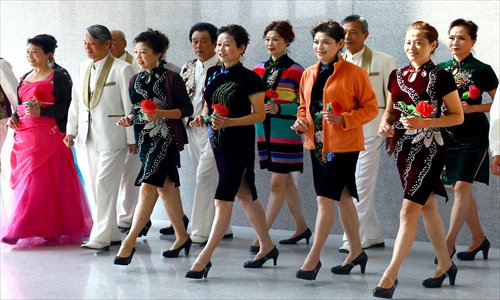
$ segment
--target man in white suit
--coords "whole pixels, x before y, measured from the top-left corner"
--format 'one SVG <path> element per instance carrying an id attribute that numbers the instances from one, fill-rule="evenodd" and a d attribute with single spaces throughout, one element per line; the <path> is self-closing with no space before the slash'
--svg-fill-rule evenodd
<path id="1" fill-rule="evenodd" d="M 362 67 L 367 71 L 373 90 L 376 94 L 379 110 L 379 116 L 363 127 L 364 134 L 365 150 L 360 153 L 357 164 L 356 171 L 356 182 L 359 198 L 359 202 L 355 200 L 360 226 L 360 230 L 361 244 L 364 249 L 385 246 L 383 234 L 375 208 L 375 190 L 380 159 L 380 152 L 378 148 L 383 140 L 377 135 L 378 125 L 386 107 L 387 89 L 387 84 L 390 73 L 397 67 L 393 57 L 381 52 L 372 50 L 366 46 L 364 43 L 369 34 L 367 21 L 363 18 L 357 15 L 352 15 L 347 17 L 342 21 L 342 25 L 345 31 L 345 43 L 347 50 L 343 55 L 345 60 Z M 343 244 L 339 249 L 340 252 L 348 253 L 349 249 L 349 245 L 345 233 L 343 239 Z"/>
<path id="2" fill-rule="evenodd" d="M 99 250 L 109 250 L 109 245 L 120 244 L 121 237 L 117 227 L 116 204 L 123 167 L 127 151 L 136 152 L 135 142 L 132 127 L 126 129 L 116 125 L 117 120 L 131 111 L 131 103 L 128 91 L 129 81 L 132 75 L 132 70 L 129 64 L 121 60 L 114 58 L 109 49 L 111 44 L 111 34 L 105 26 L 99 25 L 92 25 L 87 30 L 84 41 L 86 54 L 91 59 L 80 65 L 73 89 L 73 96 L 69 111 L 65 143 L 69 147 L 75 144 L 78 158 L 86 184 L 87 194 L 91 203 L 95 203 L 94 216 L 94 225 L 88 242 L 81 244 L 83 248 Z"/>

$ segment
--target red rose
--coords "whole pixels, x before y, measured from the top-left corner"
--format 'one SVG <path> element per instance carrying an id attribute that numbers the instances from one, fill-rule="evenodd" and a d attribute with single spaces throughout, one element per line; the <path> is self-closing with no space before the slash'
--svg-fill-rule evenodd
<path id="1" fill-rule="evenodd" d="M 481 91 L 480 90 L 477 86 L 473 85 L 470 85 L 469 88 L 469 95 L 470 99 L 476 99 L 481 95 Z"/>
<path id="2" fill-rule="evenodd" d="M 225 105 L 221 104 L 213 104 L 212 107 L 213 110 L 214 108 L 214 114 L 225 117 L 229 115 L 229 113 L 228 109 Z"/>
<path id="3" fill-rule="evenodd" d="M 141 110 L 146 113 L 150 114 L 154 113 L 157 109 L 157 105 L 155 101 L 145 99 L 141 101 Z"/>
<path id="4" fill-rule="evenodd" d="M 336 115 L 338 115 L 342 114 L 344 110 L 343 108 L 337 101 L 333 100 L 331 103 L 327 103 L 327 111 L 329 111 L 333 110 Z"/>
<path id="5" fill-rule="evenodd" d="M 425 118 L 429 117 L 433 110 L 433 106 L 424 101 L 420 101 L 417 105 L 415 109 L 417 112 Z"/>
<path id="6" fill-rule="evenodd" d="M 40 89 L 36 88 L 35 88 L 33 92 L 33 96 L 36 100 L 40 101 L 44 97 L 43 93 Z"/>
<path id="7" fill-rule="evenodd" d="M 279 96 L 278 92 L 275 90 L 270 89 L 266 91 L 265 94 L 268 98 L 273 99 L 277 99 Z"/>

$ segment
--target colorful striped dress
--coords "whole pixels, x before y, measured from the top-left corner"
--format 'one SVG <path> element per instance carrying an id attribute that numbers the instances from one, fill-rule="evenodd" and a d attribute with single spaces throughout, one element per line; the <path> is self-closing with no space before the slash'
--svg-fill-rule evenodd
<path id="1" fill-rule="evenodd" d="M 290 129 L 296 119 L 297 108 L 299 103 L 299 87 L 300 81 L 304 68 L 295 62 L 285 54 L 276 61 L 271 58 L 268 61 L 260 63 L 252 70 L 259 75 L 266 89 L 266 103 L 272 101 L 279 105 L 279 111 L 275 114 L 268 113 L 264 122 L 255 124 L 260 165 L 260 169 L 267 169 L 272 172 L 285 173 L 296 171 L 302 172 L 303 168 L 303 153 L 302 138 Z"/>

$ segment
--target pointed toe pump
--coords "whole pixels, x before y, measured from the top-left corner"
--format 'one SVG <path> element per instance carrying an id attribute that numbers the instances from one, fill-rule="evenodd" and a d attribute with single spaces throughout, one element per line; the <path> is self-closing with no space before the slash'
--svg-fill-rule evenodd
<path id="1" fill-rule="evenodd" d="M 208 274 L 209 271 L 212 266 L 212 264 L 210 260 L 202 270 L 198 271 L 189 270 L 186 274 L 185 276 L 186 278 L 197 279 L 207 278 Z"/>
<path id="2" fill-rule="evenodd" d="M 190 237 L 188 237 L 188 239 L 179 247 L 177 249 L 164 251 L 162 254 L 164 258 L 171 258 L 178 257 L 181 250 L 184 249 L 185 254 L 186 256 L 189 255 L 190 250 L 192 243 L 192 241 Z"/>
<path id="3" fill-rule="evenodd" d="M 485 239 L 479 247 L 473 250 L 468 252 L 466 251 L 457 253 L 457 258 L 461 260 L 474 260 L 477 253 L 481 251 L 482 251 L 483 255 L 483 259 L 486 260 L 488 259 L 488 254 L 490 246 L 490 242 L 485 237 Z"/>
<path id="4" fill-rule="evenodd" d="M 315 280 L 318 273 L 322 265 L 320 260 L 313 270 L 306 271 L 302 270 L 301 269 L 296 272 L 296 278 L 306 280 Z"/>
<path id="5" fill-rule="evenodd" d="M 128 265 L 130 264 L 135 253 L 135 246 L 132 250 L 131 254 L 127 257 L 122 257 L 116 256 L 114 260 L 114 264 L 117 265 Z"/>
<path id="6" fill-rule="evenodd" d="M 455 280 L 458 270 L 455 264 L 452 261 L 452 266 L 442 275 L 436 278 L 428 277 L 430 278 L 425 279 L 422 283 L 423 286 L 429 288 L 437 288 L 441 287 L 444 280 L 445 280 L 448 276 L 450 285 L 454 285 L 455 284 Z"/>
<path id="7" fill-rule="evenodd" d="M 262 258 L 250 261 L 245 262 L 244 264 L 244 268 L 261 268 L 265 262 L 273 258 L 274 266 L 276 266 L 279 253 L 278 249 L 274 246 L 274 248 Z"/>
<path id="8" fill-rule="evenodd" d="M 374 297 L 383 298 L 388 298 L 388 299 L 392 298 L 395 290 L 398 284 L 398 279 L 396 279 L 393 286 L 390 288 L 386 288 L 376 287 L 373 291 L 373 295 Z"/>
<path id="9" fill-rule="evenodd" d="M 335 274 L 344 275 L 345 275 L 349 274 L 352 269 L 357 265 L 360 265 L 361 271 L 361 273 L 365 273 L 365 269 L 368 258 L 364 250 L 361 254 L 349 263 L 345 265 L 340 265 L 333 267 L 332 266 L 331 272 Z"/>
<path id="10" fill-rule="evenodd" d="M 306 244 L 309 244 L 309 241 L 312 235 L 312 233 L 308 227 L 304 232 L 299 235 L 295 237 L 279 241 L 279 244 L 285 244 L 289 245 L 294 244 L 298 244 L 296 243 L 303 239 L 307 240 L 306 241 Z"/>

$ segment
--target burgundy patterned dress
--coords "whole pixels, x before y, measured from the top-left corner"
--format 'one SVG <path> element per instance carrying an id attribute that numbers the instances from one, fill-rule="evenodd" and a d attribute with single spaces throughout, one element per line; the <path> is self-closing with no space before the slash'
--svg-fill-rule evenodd
<path id="1" fill-rule="evenodd" d="M 439 179 L 445 163 L 447 142 L 446 131 L 442 128 L 425 128 L 414 130 L 404 129 L 399 119 L 404 116 L 398 108 L 401 101 L 408 105 L 416 105 L 421 101 L 427 101 L 434 109 L 428 118 L 438 118 L 442 116 L 443 97 L 457 89 L 452 75 L 429 61 L 416 71 L 411 65 L 399 68 L 391 73 L 388 84 L 388 89 L 391 93 L 394 108 L 395 124 L 394 122 L 395 134 L 393 140 L 393 147 L 395 147 L 395 157 L 404 193 L 404 198 L 423 205 L 432 193 L 447 197 L 443 182 Z"/>

